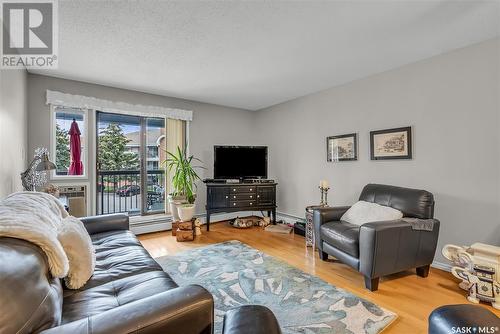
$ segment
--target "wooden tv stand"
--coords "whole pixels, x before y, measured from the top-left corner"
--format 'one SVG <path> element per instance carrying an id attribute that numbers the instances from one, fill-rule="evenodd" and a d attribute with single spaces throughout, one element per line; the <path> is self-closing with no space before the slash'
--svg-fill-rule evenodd
<path id="1" fill-rule="evenodd" d="M 272 222 L 276 222 L 276 189 L 277 183 L 206 183 L 207 189 L 206 219 L 207 223 L 207 231 L 209 231 L 211 213 L 223 213 L 241 211 L 267 211 L 268 216 L 272 217 Z"/>

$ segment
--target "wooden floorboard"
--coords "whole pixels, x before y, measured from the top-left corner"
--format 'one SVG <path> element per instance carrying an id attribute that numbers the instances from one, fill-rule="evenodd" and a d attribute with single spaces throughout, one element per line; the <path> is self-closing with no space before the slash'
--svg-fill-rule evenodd
<path id="1" fill-rule="evenodd" d="M 139 236 L 140 240 L 153 257 L 169 255 L 188 249 L 230 240 L 238 240 L 266 253 L 281 259 L 293 266 L 321 278 L 329 283 L 375 303 L 398 314 L 398 318 L 383 333 L 427 333 L 427 319 L 432 310 L 442 305 L 467 303 L 464 291 L 458 288 L 458 281 L 450 273 L 437 269 L 432 268 L 427 278 L 418 277 L 413 271 L 404 272 L 381 279 L 378 291 L 372 292 L 365 290 L 363 276 L 346 265 L 332 260 L 325 262 L 321 261 L 313 250 L 305 246 L 304 237 L 292 234 L 287 235 L 265 232 L 262 228 L 256 227 L 243 230 L 236 229 L 230 226 L 225 222 L 211 224 L 210 232 L 203 231 L 203 235 L 197 237 L 195 241 L 179 243 L 169 232 L 159 232 Z M 485 303 L 480 305 L 493 311 L 500 317 L 500 311 L 494 309 Z"/>

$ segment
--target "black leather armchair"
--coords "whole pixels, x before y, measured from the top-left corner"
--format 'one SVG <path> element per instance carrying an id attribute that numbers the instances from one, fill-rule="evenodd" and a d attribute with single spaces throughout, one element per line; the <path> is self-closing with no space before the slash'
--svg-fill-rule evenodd
<path id="1" fill-rule="evenodd" d="M 359 200 L 375 203 L 397 209 L 403 212 L 404 216 L 401 220 L 372 222 L 358 226 L 341 220 L 342 215 L 348 210 L 350 206 L 322 208 L 315 210 L 313 219 L 314 223 L 316 244 L 321 259 L 326 260 L 331 255 L 346 264 L 361 272 L 365 277 L 365 287 L 373 292 L 378 289 L 379 278 L 383 276 L 414 268 L 419 276 L 424 277 L 428 275 L 429 267 L 433 260 L 437 244 L 440 222 L 433 218 L 434 210 L 434 200 L 433 195 L 425 190 L 421 190 L 376 184 L 368 184 L 362 191 Z"/>

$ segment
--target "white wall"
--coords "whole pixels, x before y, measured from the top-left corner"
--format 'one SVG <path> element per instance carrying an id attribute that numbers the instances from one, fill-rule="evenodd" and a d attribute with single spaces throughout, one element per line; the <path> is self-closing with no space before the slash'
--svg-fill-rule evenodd
<path id="1" fill-rule="evenodd" d="M 270 146 L 270 175 L 279 181 L 278 211 L 303 216 L 305 205 L 319 203 L 318 183 L 320 179 L 328 179 L 333 187 L 329 194 L 329 205 L 351 204 L 356 201 L 363 186 L 370 182 L 390 184 L 425 189 L 434 193 L 436 202 L 435 216 L 441 220 L 439 251 L 446 242 L 462 245 L 478 242 L 500 245 L 500 165 L 499 107 L 500 91 L 499 77 L 500 43 L 498 38 L 449 53 L 281 104 L 257 112 L 257 125 L 260 133 L 266 134 L 264 142 Z M 409 125 L 413 127 L 414 157 L 408 161 L 371 161 L 369 157 L 369 131 Z M 359 147 L 358 162 L 326 163 L 326 136 L 358 132 Z M 438 250 L 437 261 L 445 262 Z"/>
<path id="2" fill-rule="evenodd" d="M 27 84 L 27 72 L 24 70 L 0 70 L 0 199 L 13 192 L 22 190 L 20 175 L 26 168 L 27 152 L 27 108 L 26 104 Z"/>
<path id="3" fill-rule="evenodd" d="M 194 113 L 190 128 L 190 153 L 201 159 L 208 169 L 199 171 L 202 178 L 213 178 L 213 146 L 219 144 L 227 144 L 242 145 L 251 143 L 255 119 L 250 111 L 202 103 L 104 86 L 93 84 L 33 74 L 28 74 L 28 122 L 29 134 L 28 145 L 30 154 L 39 146 L 50 147 L 50 109 L 45 103 L 47 89 L 71 94 L 75 94 L 134 104 L 151 105 L 192 110 Z M 206 197 L 206 188 L 200 181 L 198 191 L 197 212 L 204 212 Z M 84 180 L 94 187 L 96 158 L 89 154 L 89 179 Z M 95 132 L 91 131 L 89 135 L 89 147 L 93 147 L 95 143 Z M 94 114 L 89 116 L 89 124 L 95 126 Z M 72 182 L 65 179 L 58 182 Z M 57 181 L 50 181 L 57 184 Z"/>

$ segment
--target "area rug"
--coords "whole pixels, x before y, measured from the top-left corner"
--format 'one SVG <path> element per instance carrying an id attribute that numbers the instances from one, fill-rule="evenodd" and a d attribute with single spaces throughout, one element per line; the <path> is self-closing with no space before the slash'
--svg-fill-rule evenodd
<path id="1" fill-rule="evenodd" d="M 162 267 L 179 285 L 198 284 L 210 291 L 214 297 L 215 305 L 215 333 L 221 333 L 223 316 L 227 310 L 245 304 L 258 304 L 267 306 L 274 312 L 284 333 L 320 334 L 333 333 L 379 333 L 398 316 L 393 313 L 291 266 L 286 263 L 238 241 L 229 241 L 209 246 L 193 249 L 171 256 L 160 257 L 155 259 Z"/>

